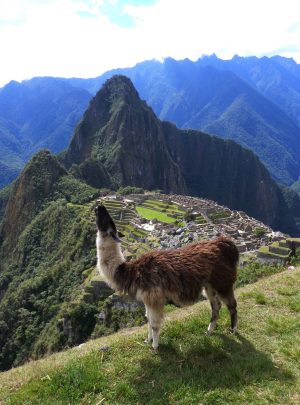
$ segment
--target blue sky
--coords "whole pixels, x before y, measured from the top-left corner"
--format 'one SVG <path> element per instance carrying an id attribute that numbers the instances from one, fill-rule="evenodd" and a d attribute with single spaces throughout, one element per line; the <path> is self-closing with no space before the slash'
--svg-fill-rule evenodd
<path id="1" fill-rule="evenodd" d="M 22 80 L 37 76 L 95 77 L 112 68 L 132 66 L 141 61 L 149 59 L 161 59 L 170 56 L 176 59 L 188 58 L 195 60 L 205 54 L 215 53 L 223 59 L 231 58 L 235 54 L 243 55 L 270 56 L 276 54 L 293 58 L 300 64 L 300 23 L 299 0 L 130 0 L 0 0 L 0 50 L 1 54 L 0 77 L 0 87 L 12 80 Z"/>

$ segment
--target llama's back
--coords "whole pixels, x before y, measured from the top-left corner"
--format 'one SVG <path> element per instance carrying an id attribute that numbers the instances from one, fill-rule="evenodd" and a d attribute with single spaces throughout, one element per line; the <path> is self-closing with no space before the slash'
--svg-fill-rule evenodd
<path id="1" fill-rule="evenodd" d="M 219 238 L 214 240 L 197 242 L 178 249 L 153 251 L 145 254 L 139 258 L 122 264 L 117 269 L 115 275 L 115 279 L 121 290 L 129 294 L 139 290 L 146 291 L 157 287 L 172 294 L 178 294 L 181 302 L 186 303 L 195 301 L 201 292 L 205 283 L 208 282 L 219 292 L 228 291 L 233 285 L 236 279 L 236 266 L 238 259 L 238 252 L 236 247 L 233 242 L 226 238 Z"/>

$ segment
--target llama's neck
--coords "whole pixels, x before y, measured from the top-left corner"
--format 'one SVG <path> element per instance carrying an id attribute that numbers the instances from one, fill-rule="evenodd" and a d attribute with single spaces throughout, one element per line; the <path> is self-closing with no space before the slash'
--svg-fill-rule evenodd
<path id="1" fill-rule="evenodd" d="M 119 287 L 115 284 L 114 277 L 117 267 L 121 264 L 125 262 L 125 260 L 119 243 L 117 243 L 110 237 L 103 238 L 98 230 L 96 243 L 97 249 L 97 267 L 100 274 L 103 275 L 107 282 L 112 288 L 117 290 Z"/>

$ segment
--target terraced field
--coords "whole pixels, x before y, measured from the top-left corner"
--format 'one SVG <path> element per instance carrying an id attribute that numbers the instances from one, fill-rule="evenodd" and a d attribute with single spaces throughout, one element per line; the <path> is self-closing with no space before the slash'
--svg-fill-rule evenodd
<path id="1" fill-rule="evenodd" d="M 297 248 L 300 248 L 300 238 L 286 238 L 288 239 L 283 239 L 279 241 L 274 242 L 268 246 L 263 246 L 259 248 L 258 252 L 258 256 L 262 258 L 264 257 L 272 259 L 278 259 L 284 261 L 288 261 L 293 253 L 294 254 Z"/>
<path id="2" fill-rule="evenodd" d="M 186 213 L 178 204 L 172 203 L 167 203 L 163 201 L 148 199 L 141 204 L 137 206 L 136 209 L 137 213 L 142 217 L 148 220 L 156 219 L 158 221 L 165 223 L 174 223 L 181 220 L 182 221 Z"/>
<path id="3" fill-rule="evenodd" d="M 208 214 L 210 220 L 214 222 L 220 220 L 230 217 L 231 214 L 229 210 L 216 210 Z"/>

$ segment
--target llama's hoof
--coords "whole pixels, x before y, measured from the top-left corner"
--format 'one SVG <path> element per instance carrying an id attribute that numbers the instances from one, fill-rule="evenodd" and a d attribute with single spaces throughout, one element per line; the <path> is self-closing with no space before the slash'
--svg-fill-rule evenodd
<path id="1" fill-rule="evenodd" d="M 153 350 L 156 351 L 158 350 L 159 345 L 152 345 Z"/>
<path id="2" fill-rule="evenodd" d="M 234 328 L 230 328 L 230 333 L 235 334 L 237 330 L 237 329 L 235 326 Z"/>
<path id="3" fill-rule="evenodd" d="M 213 324 L 209 324 L 206 334 L 209 335 L 210 335 L 214 332 L 216 325 Z"/>

